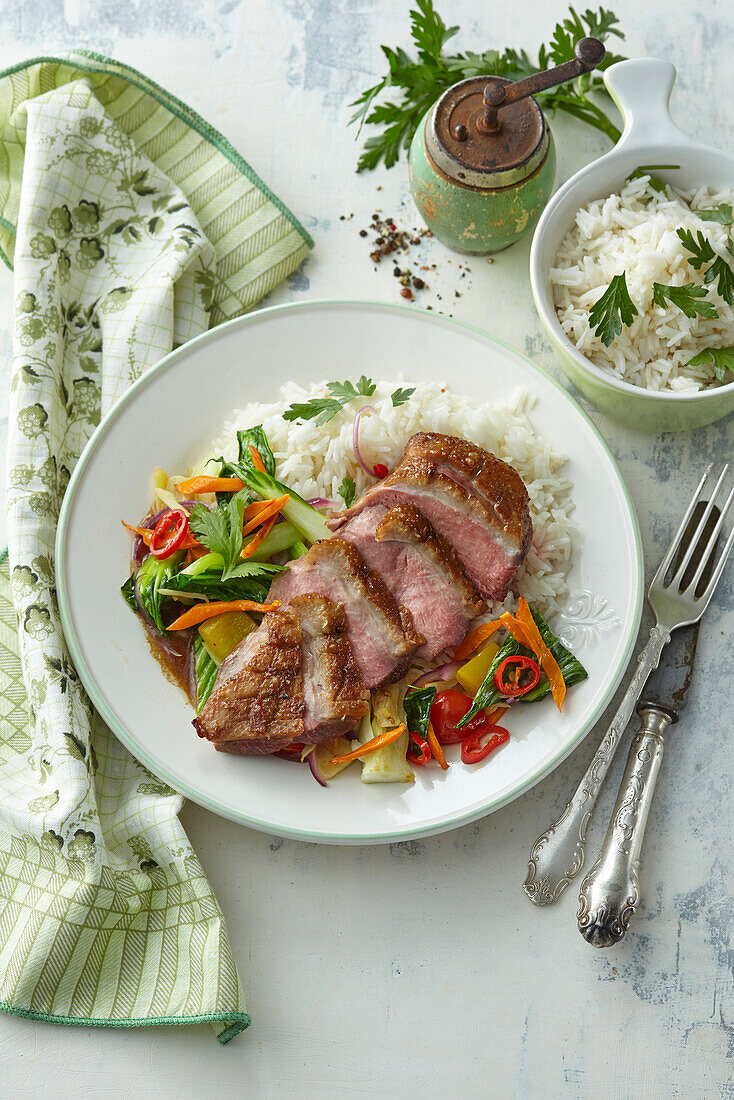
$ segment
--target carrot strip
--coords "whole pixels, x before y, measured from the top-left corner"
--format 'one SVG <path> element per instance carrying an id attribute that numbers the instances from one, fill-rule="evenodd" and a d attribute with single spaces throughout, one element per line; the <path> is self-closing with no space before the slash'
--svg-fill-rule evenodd
<path id="1" fill-rule="evenodd" d="M 265 473 L 267 472 L 264 465 L 261 457 L 254 445 L 250 444 L 249 448 L 252 460 L 256 470 Z"/>
<path id="2" fill-rule="evenodd" d="M 520 644 L 531 651 L 535 652 L 535 648 L 533 643 L 533 639 L 522 622 L 507 611 L 501 617 L 501 623 L 515 638 Z"/>
<path id="3" fill-rule="evenodd" d="M 207 619 L 226 612 L 242 611 L 247 612 L 268 612 L 280 606 L 280 601 L 275 601 L 269 604 L 262 604 L 248 600 L 236 600 L 232 601 L 215 601 L 208 603 L 198 604 L 190 608 L 180 616 L 169 626 L 168 630 L 177 630 L 184 629 L 202 622 Z"/>
<path id="4" fill-rule="evenodd" d="M 264 522 L 260 529 L 246 545 L 241 552 L 241 558 L 248 559 L 251 555 L 273 528 L 278 518 L 277 512 Z"/>
<path id="5" fill-rule="evenodd" d="M 237 492 L 245 487 L 245 483 L 240 478 L 233 478 L 202 476 L 198 476 L 181 482 L 177 487 L 179 493 L 195 495 L 218 492 Z"/>
<path id="6" fill-rule="evenodd" d="M 466 658 L 486 640 L 492 636 L 499 629 L 502 624 L 501 620 L 496 620 L 481 625 L 467 635 L 459 646 L 454 649 L 454 659 L 463 660 Z"/>
<path id="7" fill-rule="evenodd" d="M 243 536 L 248 534 L 255 529 L 272 516 L 277 516 L 281 509 L 290 499 L 290 495 L 286 494 L 283 496 L 273 500 L 269 500 L 266 507 L 260 510 L 260 512 L 243 527 Z"/>
<path id="8" fill-rule="evenodd" d="M 427 740 L 433 756 L 443 770 L 447 770 L 449 766 L 447 762 L 441 745 L 436 736 L 431 722 L 429 721 L 427 729 Z"/>
<path id="9" fill-rule="evenodd" d="M 330 762 L 334 765 L 350 762 L 363 756 L 369 754 L 398 740 L 406 728 L 405 723 L 402 723 L 392 731 L 388 731 L 374 738 L 362 745 L 357 749 L 347 754 L 332 758 Z"/>
<path id="10" fill-rule="evenodd" d="M 149 529 L 134 526 L 127 523 L 123 520 L 121 520 L 122 525 L 135 534 L 140 536 L 143 540 L 146 546 L 149 546 L 153 535 L 153 531 Z"/>
<path id="11" fill-rule="evenodd" d="M 268 500 L 255 501 L 251 503 L 244 509 L 243 520 L 246 522 L 258 515 L 272 504 L 272 499 L 267 499 Z"/>
<path id="12" fill-rule="evenodd" d="M 552 653 L 545 643 L 535 622 L 527 602 L 520 596 L 516 613 L 519 622 L 521 622 L 533 642 L 532 648 L 539 658 L 542 667 L 548 679 L 554 700 L 559 711 L 561 710 L 566 691 L 566 685 L 560 668 Z"/>

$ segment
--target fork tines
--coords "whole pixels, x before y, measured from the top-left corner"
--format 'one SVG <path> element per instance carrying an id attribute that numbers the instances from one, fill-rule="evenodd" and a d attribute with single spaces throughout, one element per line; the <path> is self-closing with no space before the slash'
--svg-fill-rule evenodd
<path id="1" fill-rule="evenodd" d="M 666 589 L 675 588 L 680 594 L 701 603 L 700 612 L 707 605 L 716 587 L 734 543 L 734 525 L 730 531 L 723 548 L 715 561 L 715 552 L 728 513 L 734 499 L 734 487 L 726 494 L 722 493 L 729 469 L 728 462 L 722 468 L 711 491 L 711 464 L 706 470 L 653 580 L 653 585 L 659 583 Z M 716 499 L 721 495 L 726 495 L 723 504 Z"/>

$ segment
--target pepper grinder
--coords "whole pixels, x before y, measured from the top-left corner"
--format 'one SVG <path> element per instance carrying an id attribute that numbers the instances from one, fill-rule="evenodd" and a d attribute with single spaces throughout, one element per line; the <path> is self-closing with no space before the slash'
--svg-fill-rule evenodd
<path id="1" fill-rule="evenodd" d="M 409 156 L 410 187 L 418 209 L 434 236 L 451 248 L 462 253 L 484 255 L 506 249 L 530 229 L 551 195 L 555 173 L 555 149 L 546 118 L 532 95 L 592 70 L 603 60 L 606 50 L 601 40 L 589 37 L 577 41 L 574 60 L 514 83 L 502 77 L 473 76 L 450 87 L 429 110 L 414 134 Z"/>

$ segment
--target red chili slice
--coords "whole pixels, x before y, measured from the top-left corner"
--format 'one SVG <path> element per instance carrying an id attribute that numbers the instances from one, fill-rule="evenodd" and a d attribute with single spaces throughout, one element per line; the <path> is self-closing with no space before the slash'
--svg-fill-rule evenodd
<path id="1" fill-rule="evenodd" d="M 494 750 L 509 740 L 510 735 L 508 731 L 497 725 L 488 725 L 482 730 L 475 731 L 463 741 L 461 747 L 461 759 L 464 764 L 475 764 L 481 761 Z M 488 733 L 492 736 L 482 745 L 480 739 Z"/>
<path id="2" fill-rule="evenodd" d="M 431 754 L 430 747 L 427 741 L 418 734 L 411 732 L 409 735 L 408 750 L 408 760 L 413 764 L 417 766 L 421 766 L 428 762 L 431 758 Z"/>
<path id="3" fill-rule="evenodd" d="M 508 697 L 519 697 L 533 689 L 539 682 L 541 673 L 538 663 L 529 657 L 521 655 L 508 656 L 499 666 L 494 675 L 494 681 L 497 688 L 504 695 Z M 505 681 L 505 672 L 507 668 L 512 666 L 518 670 L 517 680 L 513 683 Z M 532 677 L 526 682 L 522 682 L 522 673 L 526 670 L 530 671 Z"/>
<path id="4" fill-rule="evenodd" d="M 153 532 L 150 543 L 150 553 L 159 560 L 167 558 L 179 548 L 183 542 L 188 531 L 188 516 L 183 510 L 169 510 L 159 520 Z"/>

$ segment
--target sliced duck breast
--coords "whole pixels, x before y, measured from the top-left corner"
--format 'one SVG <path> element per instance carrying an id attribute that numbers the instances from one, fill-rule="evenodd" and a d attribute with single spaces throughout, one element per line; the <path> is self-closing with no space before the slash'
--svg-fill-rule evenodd
<path id="1" fill-rule="evenodd" d="M 292 562 L 287 571 L 276 576 L 268 597 L 287 605 L 296 596 L 317 593 L 344 605 L 348 634 L 354 656 L 366 687 L 372 688 L 385 681 L 400 678 L 412 655 L 425 639 L 414 630 L 410 611 L 399 606 L 379 574 L 369 569 L 355 547 L 345 539 L 334 537 L 316 542 L 306 554 Z"/>
<path id="2" fill-rule="evenodd" d="M 305 701 L 303 740 L 308 743 L 330 739 L 349 732 L 368 711 L 370 696 L 359 671 L 347 634 L 347 619 L 343 605 L 321 595 L 313 593 L 294 597 L 288 605 L 300 618 L 302 637 L 302 671 Z"/>
<path id="3" fill-rule="evenodd" d="M 425 636 L 426 641 L 417 651 L 416 656 L 430 660 L 447 647 L 458 644 L 465 636 L 469 623 L 482 610 L 483 602 L 466 575 L 451 546 L 435 532 L 422 513 L 411 505 L 400 503 L 389 507 L 384 504 L 371 505 L 347 522 L 340 532 L 341 537 L 353 542 L 369 567 L 380 574 L 397 601 L 410 610 L 415 629 Z"/>
<path id="4" fill-rule="evenodd" d="M 483 597 L 498 600 L 505 599 L 510 581 L 528 550 L 532 531 L 527 493 L 517 471 L 463 440 L 421 433 L 409 442 L 406 454 L 394 471 L 363 494 L 352 507 L 329 521 L 331 530 L 340 532 L 344 524 L 367 507 L 405 503 L 417 508 L 425 517 L 438 535 L 451 545 L 469 577 Z M 496 490 L 494 503 L 490 503 L 491 490 L 488 470 L 505 488 Z M 453 448 L 462 458 L 454 463 L 448 457 Z M 431 441 L 423 445 L 413 442 L 422 438 Z M 479 472 L 473 478 L 467 472 L 472 469 Z"/>
<path id="5" fill-rule="evenodd" d="M 213 690 L 201 712 L 193 722 L 199 736 L 213 742 L 221 751 L 257 754 L 277 752 L 295 740 L 303 740 L 305 706 L 301 660 L 302 631 L 298 613 L 288 608 L 278 608 L 265 615 L 258 629 L 246 638 L 220 665 Z"/>

